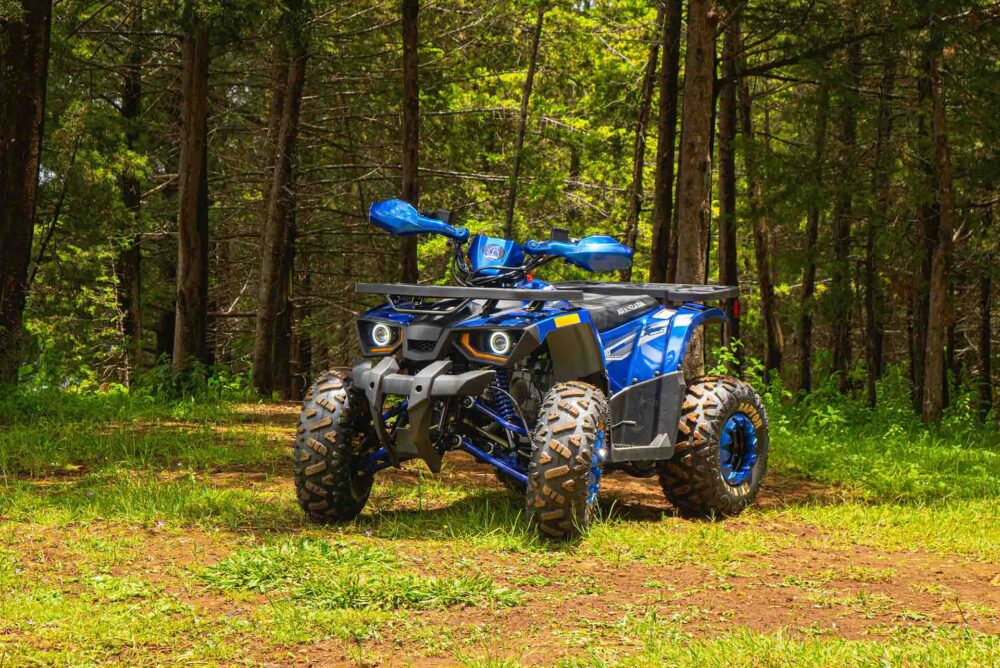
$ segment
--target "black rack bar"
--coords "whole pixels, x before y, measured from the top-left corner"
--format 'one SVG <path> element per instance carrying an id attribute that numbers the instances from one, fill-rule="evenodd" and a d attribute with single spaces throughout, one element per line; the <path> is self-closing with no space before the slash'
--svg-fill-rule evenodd
<path id="1" fill-rule="evenodd" d="M 476 287 L 370 283 L 357 283 L 354 292 L 364 294 L 377 294 L 407 297 L 451 299 L 514 300 L 539 302 L 544 301 L 578 300 L 583 298 L 583 292 L 578 289 L 561 289 L 549 290 Z"/>
<path id="2" fill-rule="evenodd" d="M 643 295 L 670 302 L 693 302 L 727 300 L 738 297 L 740 289 L 736 286 L 684 284 L 642 283 L 624 283 L 593 281 L 573 281 L 554 284 L 558 290 L 578 290 L 588 294 L 609 295 Z"/>

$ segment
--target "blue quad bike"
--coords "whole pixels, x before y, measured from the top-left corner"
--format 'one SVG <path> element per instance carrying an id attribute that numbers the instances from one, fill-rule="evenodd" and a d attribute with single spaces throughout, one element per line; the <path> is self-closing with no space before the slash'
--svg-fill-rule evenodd
<path id="1" fill-rule="evenodd" d="M 447 452 L 460 449 L 494 468 L 501 482 L 523 497 L 526 517 L 545 536 L 564 539 L 578 536 L 591 523 L 603 473 L 616 469 L 642 478 L 657 475 L 667 500 L 684 516 L 716 517 L 737 514 L 755 498 L 766 469 L 769 442 L 766 412 L 756 391 L 738 379 L 717 375 L 685 380 L 682 370 L 685 353 L 694 332 L 705 323 L 727 321 L 725 310 L 703 304 L 737 299 L 737 288 L 725 286 L 579 281 L 549 284 L 532 276 L 538 267 L 557 258 L 590 272 L 618 271 L 631 265 L 632 251 L 607 235 L 572 240 L 564 229 L 554 228 L 548 241 L 515 242 L 471 233 L 451 223 L 448 211 L 423 216 L 405 201 L 389 200 L 371 205 L 371 222 L 394 235 L 440 234 L 451 241 L 455 286 L 396 284 L 357 284 L 357 293 L 384 295 L 385 303 L 362 314 L 356 324 L 364 358 L 350 372 L 330 371 L 317 378 L 303 404 L 295 445 L 295 482 L 300 505 L 311 519 L 321 522 L 353 520 L 366 505 L 377 471 L 417 458 L 437 473 Z"/>

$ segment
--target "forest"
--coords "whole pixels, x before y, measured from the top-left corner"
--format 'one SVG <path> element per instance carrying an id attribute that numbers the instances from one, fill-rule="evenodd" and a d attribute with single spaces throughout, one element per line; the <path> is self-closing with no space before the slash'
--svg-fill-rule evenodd
<path id="1" fill-rule="evenodd" d="M 740 326 L 724 344 L 796 393 L 830 383 L 874 406 L 880 380 L 892 369 L 904 374 L 914 409 L 933 422 L 950 402 L 974 403 L 977 413 L 990 413 L 994 392 L 998 178 L 1000 11 L 996 3 L 911 0 L 868 2 L 467 2 L 403 3 L 110 2 L 4 3 L 2 299 L 0 379 L 38 386 L 93 388 L 177 379 L 167 369 L 244 377 L 264 396 L 298 397 L 318 370 L 349 361 L 356 352 L 354 281 L 377 278 L 446 282 L 447 252 L 432 240 L 397 244 L 367 227 L 368 204 L 395 195 L 426 208 L 455 210 L 472 230 L 543 239 L 552 225 L 613 235 L 636 249 L 635 266 L 620 279 L 732 284 L 743 287 Z"/>
<path id="2" fill-rule="evenodd" d="M 962 666 L 1000 666 L 1000 433 L 997 429 L 1000 227 L 1000 2 L 992 0 L 35 0 L 0 0 L 0 665 L 157 665 Z M 573 542 L 544 541 L 524 523 L 527 497 L 464 452 L 450 452 L 438 474 L 416 460 L 385 468 L 351 521 L 318 525 L 305 516 L 300 477 L 306 399 L 362 354 L 356 318 L 380 300 L 354 291 L 358 282 L 451 283 L 452 248 L 443 236 L 392 237 L 370 224 L 369 206 L 393 197 L 427 211 L 448 210 L 470 231 L 527 242 L 564 227 L 572 238 L 608 234 L 634 250 L 632 269 L 595 275 L 559 262 L 538 270 L 545 282 L 584 279 L 740 286 L 727 327 L 706 329 L 683 371 L 738 376 L 759 394 L 771 440 L 759 497 L 738 516 L 689 518 L 655 481 L 596 464 L 592 524 Z"/>

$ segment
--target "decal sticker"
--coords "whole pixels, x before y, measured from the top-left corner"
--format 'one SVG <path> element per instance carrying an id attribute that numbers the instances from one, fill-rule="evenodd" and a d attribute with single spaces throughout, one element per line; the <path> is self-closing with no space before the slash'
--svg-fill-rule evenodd
<path id="1" fill-rule="evenodd" d="M 503 257 L 504 249 L 502 245 L 494 244 L 487 244 L 483 250 L 483 257 L 489 260 L 497 260 Z"/>

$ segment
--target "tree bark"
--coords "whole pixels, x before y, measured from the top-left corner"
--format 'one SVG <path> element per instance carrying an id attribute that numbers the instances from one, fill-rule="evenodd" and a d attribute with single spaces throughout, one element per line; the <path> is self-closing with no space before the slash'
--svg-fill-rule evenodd
<path id="1" fill-rule="evenodd" d="M 418 175 L 419 155 L 419 103 L 418 48 L 419 0 L 402 0 L 403 77 L 402 154 L 402 173 L 401 198 L 416 207 L 419 200 Z M 419 270 L 417 250 L 418 242 L 416 235 L 400 239 L 401 278 L 403 282 L 416 283 L 419 277 Z"/>
<path id="2" fill-rule="evenodd" d="M 646 147 L 646 132 L 649 120 L 654 85 L 656 78 L 656 72 L 659 48 L 659 35 L 655 34 L 651 44 L 645 66 L 640 95 L 639 106 L 635 128 L 633 155 L 633 168 L 632 179 L 629 191 L 629 209 L 624 244 L 630 248 L 635 249 L 637 244 L 639 221 L 644 200 L 643 181 Z M 621 271 L 621 281 L 630 281 L 632 275 L 632 265 Z M 661 25 L 665 9 L 661 2 L 656 19 L 656 30 Z"/>
<path id="3" fill-rule="evenodd" d="M 258 298 L 257 323 L 254 342 L 253 373 L 254 386 L 262 396 L 270 396 L 275 388 L 276 357 L 287 359 L 287 351 L 276 356 L 276 335 L 281 332 L 283 341 L 279 345 L 291 345 L 286 332 L 290 327 L 290 321 L 286 321 L 281 329 L 277 327 L 279 318 L 290 316 L 290 282 L 294 257 L 292 223 L 295 207 L 294 160 L 305 74 L 307 55 L 300 36 L 292 36 L 288 39 L 295 45 L 289 51 L 288 66 L 283 86 L 285 100 L 279 105 L 281 118 L 278 128 L 273 172 L 269 192 L 267 215 L 264 226 L 262 262 Z M 301 11 L 301 6 L 290 7 L 289 12 Z M 288 391 L 287 372 L 286 368 L 284 390 Z"/>
<path id="4" fill-rule="evenodd" d="M 682 0 L 664 0 L 661 59 L 659 83 L 658 136 L 654 190 L 652 238 L 651 242 L 649 280 L 653 282 L 663 282 L 667 279 L 668 263 L 671 245 L 672 211 L 672 198 L 674 190 L 674 166 L 677 128 Z"/>
<path id="5" fill-rule="evenodd" d="M 514 219 L 523 149 L 527 126 L 530 98 L 537 66 L 537 61 L 545 14 L 548 8 L 547 2 L 539 2 L 537 10 L 536 21 L 533 32 L 527 72 L 522 94 L 519 119 L 514 150 L 513 163 L 509 180 L 509 188 L 504 231 L 506 239 L 514 239 Z"/>
<path id="6" fill-rule="evenodd" d="M 8 20 L 0 21 L 0 152 L 0 384 L 16 383 L 19 368 L 24 309 L 27 297 L 27 281 L 35 219 L 50 40 L 51 0 L 22 0 L 23 14 L 20 21 Z"/>
<path id="7" fill-rule="evenodd" d="M 815 306 L 815 295 L 817 264 L 817 243 L 821 215 L 820 194 L 823 188 L 827 125 L 829 112 L 829 86 L 823 83 L 819 85 L 814 136 L 814 160 L 812 170 L 812 177 L 814 189 L 813 202 L 808 214 L 804 254 L 806 264 L 804 269 L 800 324 L 800 391 L 807 393 L 812 392 L 812 365 L 813 313 Z"/>
<path id="8" fill-rule="evenodd" d="M 911 387 L 914 408 L 918 413 L 922 411 L 929 303 L 929 290 L 933 251 L 937 243 L 939 223 L 939 207 L 935 197 L 927 195 L 918 208 L 918 227 L 916 237 L 917 261 L 915 271 L 915 290 L 913 302 L 913 334 L 911 344 Z M 933 193 L 936 189 L 936 179 L 934 171 L 930 114 L 931 98 L 930 53 L 924 53 L 917 78 L 917 133 L 919 140 L 925 144 L 918 159 L 927 193 Z"/>
<path id="9" fill-rule="evenodd" d="M 127 341 L 128 357 L 128 367 L 125 380 L 128 384 L 136 369 L 141 366 L 143 343 L 143 331 L 141 301 L 141 183 L 137 174 L 130 169 L 120 176 L 121 200 L 130 217 L 123 229 L 123 242 L 118 254 L 117 273 L 119 307 L 122 313 L 122 328 Z M 137 148 L 142 97 L 142 65 L 143 61 L 141 45 L 142 13 L 141 0 L 134 0 L 130 5 L 130 43 L 123 72 L 121 114 L 124 125 L 124 136 L 127 149 L 132 152 Z"/>
<path id="10" fill-rule="evenodd" d="M 853 299 L 850 265 L 851 231 L 853 212 L 852 186 L 850 176 L 856 169 L 857 120 L 854 93 L 860 83 L 862 64 L 860 43 L 854 43 L 847 48 L 848 90 L 842 103 L 840 122 L 840 140 L 839 173 L 841 182 L 834 208 L 833 248 L 834 258 L 831 273 L 830 299 L 833 324 L 833 370 L 838 376 L 838 386 L 841 392 L 847 392 L 849 383 L 848 375 L 852 357 L 851 332 L 851 306 Z"/>
<path id="11" fill-rule="evenodd" d="M 979 280 L 979 309 L 980 317 L 979 338 L 980 376 L 978 384 L 978 407 L 980 415 L 984 421 L 992 409 L 993 405 L 992 356 L 992 312 L 991 308 L 992 298 L 992 280 L 996 265 L 995 256 L 991 251 L 987 256 Z M 988 239 L 989 232 L 992 228 L 992 207 L 987 207 L 984 211 L 984 234 Z"/>
<path id="12" fill-rule="evenodd" d="M 174 369 L 186 370 L 193 359 L 208 365 L 211 359 L 207 345 L 208 229 L 207 129 L 209 44 L 207 27 L 199 16 L 191 12 L 190 22 L 182 39 L 182 115 L 178 177 L 179 189 L 177 298 L 173 358 Z"/>
<path id="13" fill-rule="evenodd" d="M 883 297 L 877 271 L 878 255 L 878 237 L 881 230 L 889 228 L 888 216 L 890 201 L 890 171 L 892 162 L 891 145 L 893 122 L 892 98 L 895 90 L 896 58 L 892 43 L 887 39 L 883 42 L 883 73 L 880 88 L 877 123 L 877 131 L 872 181 L 874 208 L 865 225 L 866 246 L 864 272 L 866 335 L 866 399 L 869 407 L 874 408 L 877 402 L 876 385 L 882 374 L 882 348 L 884 324 L 880 315 Z"/>
<path id="14" fill-rule="evenodd" d="M 677 258 L 677 281 L 684 283 L 699 283 L 703 281 L 706 249 L 704 244 L 710 212 L 711 149 L 715 40 L 716 27 L 719 19 L 713 0 L 690 0 L 688 14 L 687 47 L 681 133 L 681 166 L 677 200 L 678 212 L 677 236 L 679 240 Z M 703 334 L 700 329 L 687 347 L 684 365 L 685 375 L 691 379 L 703 373 Z"/>
<path id="15" fill-rule="evenodd" d="M 719 283 L 725 285 L 739 285 L 738 266 L 738 224 L 736 214 L 736 181 L 737 85 L 733 75 L 737 68 L 738 52 L 740 48 L 738 15 L 728 16 L 724 34 L 724 43 L 722 53 L 722 71 L 723 81 L 719 93 L 718 124 L 718 159 L 719 241 L 718 245 L 719 261 Z M 730 347 L 734 339 L 740 340 L 739 319 L 730 314 L 730 323 L 724 328 L 723 345 Z M 742 364 L 742 348 L 734 351 L 737 358 L 737 375 Z"/>
<path id="16" fill-rule="evenodd" d="M 932 107 L 931 121 L 933 141 L 933 154 L 939 209 L 939 226 L 936 245 L 933 249 L 929 289 L 929 301 L 922 412 L 922 419 L 926 422 L 937 422 L 940 418 L 944 403 L 944 349 L 947 330 L 951 320 L 951 306 L 948 299 L 951 246 L 956 216 L 951 172 L 950 155 L 941 67 L 941 52 L 937 49 L 930 58 L 931 99 Z"/>
<path id="17" fill-rule="evenodd" d="M 780 373 L 782 361 L 783 339 L 777 312 L 773 269 L 771 263 L 771 235 L 763 199 L 763 191 L 759 176 L 758 157 L 759 148 L 754 136 L 752 105 L 749 83 L 746 79 L 740 79 L 738 85 L 741 128 L 744 139 L 744 160 L 750 215 L 753 222 L 753 235 L 757 277 L 761 301 L 761 315 L 764 322 L 766 345 L 765 368 L 765 380 L 770 382 L 773 373 Z M 738 25 L 734 28 L 737 36 L 738 52 L 743 61 L 742 39 Z"/>

